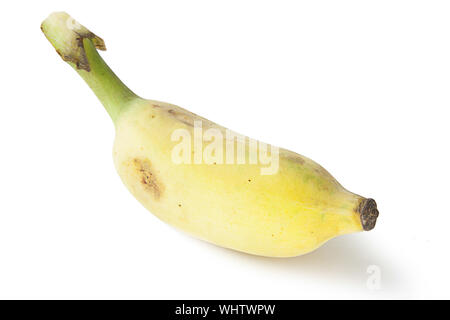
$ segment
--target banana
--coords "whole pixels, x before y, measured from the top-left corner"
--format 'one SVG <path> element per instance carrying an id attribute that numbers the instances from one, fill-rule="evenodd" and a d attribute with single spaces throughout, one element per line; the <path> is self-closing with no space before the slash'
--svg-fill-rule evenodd
<path id="1" fill-rule="evenodd" d="M 113 150 L 114 164 L 123 183 L 142 205 L 163 221 L 196 237 L 220 246 L 256 255 L 275 257 L 289 257 L 301 255 L 314 250 L 333 237 L 374 228 L 378 215 L 377 205 L 373 199 L 365 198 L 346 190 L 321 166 L 308 158 L 287 150 L 272 146 L 244 137 L 175 105 L 157 101 L 141 99 L 125 86 L 106 64 L 96 50 L 106 50 L 104 41 L 63 12 L 51 14 L 41 25 L 41 29 L 61 57 L 72 66 L 87 83 L 102 103 L 114 122 L 116 134 Z"/>

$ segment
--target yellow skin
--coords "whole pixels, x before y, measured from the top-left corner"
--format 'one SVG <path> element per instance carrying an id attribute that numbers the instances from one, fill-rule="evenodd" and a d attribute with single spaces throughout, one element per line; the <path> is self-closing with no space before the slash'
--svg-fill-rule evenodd
<path id="1" fill-rule="evenodd" d="M 312 160 L 287 150 L 279 149 L 279 170 L 273 175 L 261 175 L 261 164 L 225 164 L 219 163 L 203 164 L 176 164 L 172 157 L 173 148 L 180 142 L 172 141 L 171 136 L 175 129 L 185 129 L 194 137 L 194 121 L 202 121 L 203 128 L 216 128 L 223 132 L 224 128 L 174 105 L 138 98 L 113 74 L 94 48 L 105 49 L 103 41 L 80 25 L 66 22 L 71 18 L 66 13 L 54 13 L 43 22 L 42 30 L 64 60 L 74 67 L 98 96 L 115 123 L 116 133 L 113 154 L 115 166 L 123 182 L 133 195 L 150 211 L 162 220 L 194 236 L 221 246 L 257 255 L 277 257 L 290 257 L 310 252 L 335 236 L 373 228 L 378 213 L 373 201 L 347 191 L 324 169 Z M 246 155 L 248 160 L 249 147 L 246 143 Z M 362 223 L 362 216 L 368 221 Z"/>

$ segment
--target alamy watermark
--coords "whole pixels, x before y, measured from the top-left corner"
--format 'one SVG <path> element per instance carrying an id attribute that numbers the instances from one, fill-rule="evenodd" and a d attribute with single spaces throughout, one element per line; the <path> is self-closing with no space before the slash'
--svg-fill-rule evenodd
<path id="1" fill-rule="evenodd" d="M 172 161 L 176 164 L 197 164 L 220 165 L 242 164 L 260 165 L 260 175 L 272 175 L 277 173 L 279 168 L 279 148 L 243 136 L 227 129 L 222 130 L 218 128 L 209 128 L 203 131 L 202 121 L 194 121 L 193 138 L 190 130 L 184 129 L 178 129 L 174 130 L 171 136 L 171 140 L 179 143 L 175 145 L 172 151 Z"/>
<path id="2" fill-rule="evenodd" d="M 373 291 L 382 289 L 381 288 L 381 269 L 379 266 L 375 265 L 369 265 L 367 268 L 366 272 L 370 275 L 366 281 L 366 285 L 368 289 Z"/>

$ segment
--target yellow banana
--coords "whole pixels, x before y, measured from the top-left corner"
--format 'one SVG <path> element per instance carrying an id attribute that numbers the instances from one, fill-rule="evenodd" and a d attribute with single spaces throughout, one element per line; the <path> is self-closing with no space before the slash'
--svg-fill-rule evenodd
<path id="1" fill-rule="evenodd" d="M 257 255 L 277 257 L 292 257 L 312 251 L 328 240 L 339 235 L 365 230 L 371 230 L 375 225 L 378 213 L 375 201 L 347 191 L 324 169 L 312 160 L 290 151 L 269 146 L 233 133 L 218 125 L 174 105 L 140 98 L 124 85 L 101 58 L 96 49 L 106 50 L 103 40 L 82 26 L 65 13 L 52 13 L 41 25 L 41 29 L 62 58 L 74 68 L 93 90 L 103 104 L 115 124 L 116 134 L 113 152 L 114 163 L 122 180 L 131 193 L 149 210 L 162 220 L 196 237 L 221 246 Z"/>

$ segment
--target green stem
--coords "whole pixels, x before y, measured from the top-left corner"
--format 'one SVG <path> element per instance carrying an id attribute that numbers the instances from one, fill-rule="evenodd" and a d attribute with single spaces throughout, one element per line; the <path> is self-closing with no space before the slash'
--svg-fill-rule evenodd
<path id="1" fill-rule="evenodd" d="M 114 122 L 117 120 L 121 112 L 135 99 L 139 99 L 114 73 L 108 66 L 96 50 L 106 50 L 103 40 L 78 23 L 66 13 L 62 12 L 52 13 L 42 24 L 41 28 L 47 38 L 55 48 L 58 54 L 76 70 L 94 92 L 101 102 Z"/>
<path id="2" fill-rule="evenodd" d="M 90 39 L 83 39 L 83 43 L 88 63 L 90 67 L 90 72 L 83 69 L 74 68 L 94 92 L 103 105 L 113 121 L 114 123 L 121 112 L 129 103 L 131 101 L 138 98 L 114 73 L 105 62 L 97 51 L 94 45 Z"/>

